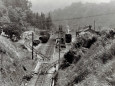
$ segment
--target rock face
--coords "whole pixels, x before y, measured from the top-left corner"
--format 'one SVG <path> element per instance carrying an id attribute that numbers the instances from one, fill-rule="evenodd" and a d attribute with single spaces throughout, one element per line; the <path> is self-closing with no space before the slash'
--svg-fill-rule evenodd
<path id="1" fill-rule="evenodd" d="M 25 74 L 20 62 L 19 61 L 19 55 L 16 49 L 10 41 L 10 40 L 7 39 L 1 36 L 0 37 L 0 85 L 3 86 L 20 86 L 20 83 L 21 85 L 23 75 Z M 6 6 L 4 5 L 3 0 L 0 0 L 0 25 L 1 27 L 1 23 L 9 23 L 10 21 L 9 17 L 8 16 L 8 10 Z"/>
<path id="2" fill-rule="evenodd" d="M 0 85 L 3 86 L 3 85 L 8 86 L 18 86 L 20 85 L 22 81 L 22 77 L 23 77 L 25 73 L 19 60 L 19 58 L 20 58 L 16 49 L 12 44 L 10 41 L 5 38 L 0 36 L 0 40 L 3 40 L 1 41 L 0 42 L 0 60 L 1 58 L 0 65 L 1 71 L 0 76 L 2 80 L 1 79 Z"/>
<path id="3" fill-rule="evenodd" d="M 23 77 L 30 75 L 32 70 L 34 69 L 31 69 L 35 67 L 31 66 L 35 64 L 35 60 L 32 61 L 31 59 L 31 55 L 27 52 L 29 51 L 24 52 L 23 49 L 19 49 L 21 48 L 13 45 L 15 44 L 8 39 L 4 37 L 0 36 L 0 85 L 3 86 L 19 86 L 26 81 L 28 80 Z M 27 56 L 28 55 L 30 56 Z"/>

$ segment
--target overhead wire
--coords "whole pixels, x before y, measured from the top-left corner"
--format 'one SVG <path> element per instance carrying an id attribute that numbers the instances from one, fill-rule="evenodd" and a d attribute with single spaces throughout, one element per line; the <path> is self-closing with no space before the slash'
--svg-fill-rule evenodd
<path id="1" fill-rule="evenodd" d="M 86 18 L 98 17 L 102 16 L 113 15 L 115 14 L 115 12 L 110 12 L 112 13 L 102 13 L 93 15 L 85 16 L 76 17 L 70 18 L 57 19 L 52 19 L 52 22 L 59 22 L 69 20 L 67 21 L 74 20 L 78 20 Z M 44 24 L 49 22 L 51 21 L 42 20 L 37 22 L 36 21 L 36 25 L 38 23 L 44 23 Z M 11 22 L 7 24 L 12 24 L 10 23 L 14 24 L 16 23 Z M 2 22 L 0 22 L 0 23 L 4 23 Z M 5 24 L 6 24 L 6 23 L 5 22 Z"/>
<path id="2" fill-rule="evenodd" d="M 58 21 L 71 20 L 80 19 L 93 17 L 100 16 L 108 15 L 112 15 L 115 14 L 115 12 L 111 12 L 113 13 L 106 13 L 93 15 L 88 16 L 76 17 L 71 18 L 59 19 L 55 19 L 51 21 Z"/>

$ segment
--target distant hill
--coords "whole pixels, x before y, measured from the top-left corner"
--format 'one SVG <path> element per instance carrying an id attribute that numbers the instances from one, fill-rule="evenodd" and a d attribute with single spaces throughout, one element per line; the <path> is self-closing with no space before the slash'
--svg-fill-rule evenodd
<path id="1" fill-rule="evenodd" d="M 74 29 L 80 27 L 78 26 L 83 26 L 91 24 L 92 26 L 94 22 L 95 19 L 96 23 L 96 28 L 100 27 L 104 27 L 102 26 L 107 27 L 107 26 L 110 27 L 115 27 L 115 1 L 111 1 L 110 3 L 103 3 L 99 4 L 93 3 L 86 3 L 84 4 L 80 2 L 78 3 L 74 3 L 70 6 L 66 7 L 63 9 L 58 9 L 52 12 L 51 12 L 53 19 L 54 20 L 61 20 L 66 19 L 68 20 L 60 21 L 53 21 L 58 25 L 58 24 L 62 24 L 64 25 L 69 24 L 70 27 Z M 75 19 L 69 20 L 67 19 L 71 19 L 72 18 L 81 18 L 79 19 Z M 89 16 L 94 16 L 92 17 L 88 17 Z M 83 18 L 83 17 L 87 17 L 87 18 Z"/>

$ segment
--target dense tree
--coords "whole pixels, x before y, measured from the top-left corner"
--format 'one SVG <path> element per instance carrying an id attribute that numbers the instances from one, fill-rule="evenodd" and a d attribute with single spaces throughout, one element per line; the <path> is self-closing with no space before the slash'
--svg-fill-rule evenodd
<path id="1" fill-rule="evenodd" d="M 31 24 L 33 25 L 33 12 L 31 11 L 26 11 L 26 21 Z"/>
<path id="2" fill-rule="evenodd" d="M 13 41 L 17 41 L 21 38 L 21 34 L 24 30 L 25 29 L 21 28 L 22 27 L 15 23 L 11 23 L 13 24 L 8 24 L 4 26 L 1 28 L 0 27 L 1 32 L 3 30 L 7 36 L 9 38 Z"/>
<path id="3" fill-rule="evenodd" d="M 19 23 L 21 25 L 25 26 L 24 23 L 25 22 L 29 25 L 33 26 L 40 29 L 46 30 L 50 30 L 52 25 L 52 21 L 50 13 L 49 14 L 46 18 L 46 15 L 44 13 L 38 14 L 40 13 L 32 13 L 34 12 L 30 10 L 32 9 L 30 9 L 32 5 L 28 0 L 3 0 L 5 4 L 8 9 L 8 15 L 11 22 Z"/>
<path id="4" fill-rule="evenodd" d="M 47 30 L 50 30 L 52 25 L 53 25 L 52 22 L 51 16 L 49 12 L 48 18 L 47 16 L 46 21 L 46 26 Z"/>
<path id="5" fill-rule="evenodd" d="M 3 0 L 3 1 L 7 7 L 10 6 L 15 7 L 19 7 L 23 9 L 24 10 L 30 9 L 31 5 L 32 6 L 31 2 L 30 2 L 27 0 Z"/>
<path id="6" fill-rule="evenodd" d="M 40 28 L 40 15 L 37 13 L 36 12 L 35 19 L 35 26 L 38 28 Z"/>
<path id="7" fill-rule="evenodd" d="M 51 15 L 50 17 L 50 12 L 47 18 L 44 13 L 40 13 L 42 14 L 40 15 L 37 13 L 36 12 L 34 20 L 35 24 L 36 27 L 40 29 L 46 30 L 50 30 L 52 25 L 53 25 Z"/>
<path id="8" fill-rule="evenodd" d="M 41 24 L 40 28 L 42 29 L 46 29 L 46 21 L 45 14 L 43 13 L 41 13 L 40 24 Z"/>
<path id="9" fill-rule="evenodd" d="M 11 7 L 10 7 L 8 12 L 8 16 L 9 16 L 11 22 L 19 22 L 20 18 L 20 17 L 16 10 Z"/>

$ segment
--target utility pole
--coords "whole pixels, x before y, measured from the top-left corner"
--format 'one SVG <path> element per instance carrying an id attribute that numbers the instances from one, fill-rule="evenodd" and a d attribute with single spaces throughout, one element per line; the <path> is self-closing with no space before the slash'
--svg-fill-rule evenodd
<path id="1" fill-rule="evenodd" d="M 34 37 L 34 33 L 32 31 L 32 61 L 34 57 L 33 52 L 34 52 L 33 49 L 33 43 Z"/>
<path id="2" fill-rule="evenodd" d="M 94 31 L 95 29 L 95 19 L 94 21 Z"/>
<path id="3" fill-rule="evenodd" d="M 60 44 L 61 40 L 60 35 L 60 30 L 62 29 L 60 25 L 59 28 L 58 36 L 59 40 L 59 66 L 60 64 Z"/>

